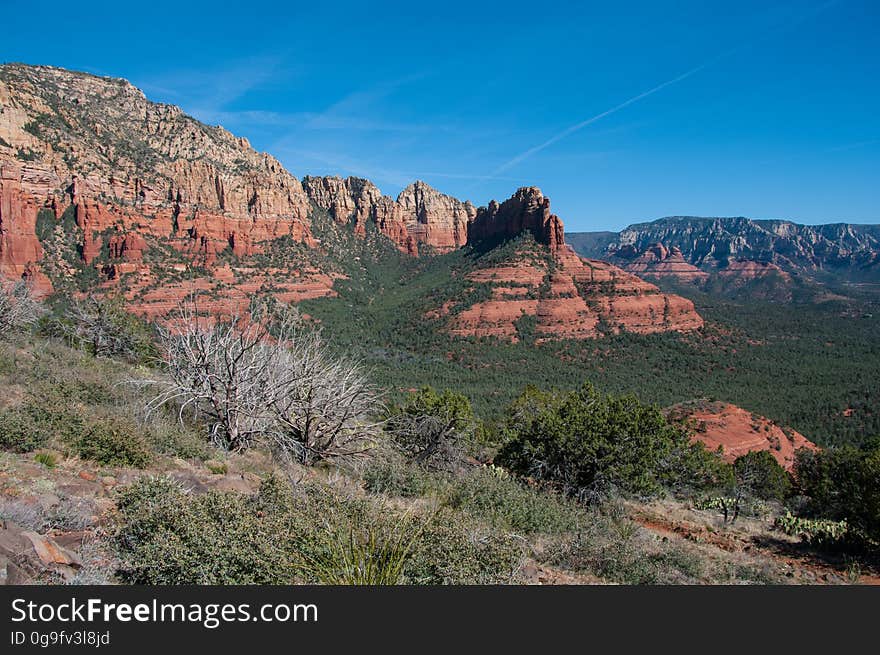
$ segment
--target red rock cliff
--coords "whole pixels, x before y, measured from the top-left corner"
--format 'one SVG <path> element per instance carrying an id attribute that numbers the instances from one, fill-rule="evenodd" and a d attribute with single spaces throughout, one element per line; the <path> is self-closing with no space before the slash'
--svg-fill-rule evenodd
<path id="1" fill-rule="evenodd" d="M 311 205 L 302 185 L 271 156 L 254 151 L 245 139 L 237 138 L 221 127 L 208 127 L 183 114 L 177 107 L 148 102 L 141 92 L 124 80 L 102 78 L 48 67 L 0 66 L 0 160 L 4 167 L 6 205 L 17 204 L 24 215 L 34 214 L 33 208 L 52 208 L 57 216 L 69 205 L 75 206 L 76 222 L 83 231 L 83 257 L 89 264 L 106 245 L 105 233 L 112 231 L 124 235 L 131 231 L 180 239 L 181 250 L 198 251 L 209 258 L 233 244 L 241 251 L 259 249 L 259 244 L 283 234 L 308 243 L 311 239 L 308 220 Z M 25 222 L 15 232 L 31 231 Z"/>
<path id="2" fill-rule="evenodd" d="M 468 225 L 478 212 L 472 204 L 441 193 L 423 182 L 417 181 L 404 189 L 396 200 L 382 195 L 378 188 L 367 180 L 351 177 L 344 179 L 336 177 L 306 177 L 303 181 L 304 188 L 313 202 L 325 210 L 340 224 L 354 223 L 356 233 L 363 234 L 367 223 L 371 222 L 402 249 L 416 255 L 419 243 L 429 246 L 443 254 L 467 244 Z"/>
<path id="3" fill-rule="evenodd" d="M 493 200 L 487 207 L 482 207 L 477 211 L 475 219 L 469 224 L 468 237 L 469 242 L 512 237 L 527 231 L 533 234 L 537 242 L 548 246 L 552 252 L 561 251 L 565 245 L 563 224 L 559 217 L 550 212 L 550 199 L 544 196 L 537 187 L 521 187 L 512 197 L 500 204 Z"/>

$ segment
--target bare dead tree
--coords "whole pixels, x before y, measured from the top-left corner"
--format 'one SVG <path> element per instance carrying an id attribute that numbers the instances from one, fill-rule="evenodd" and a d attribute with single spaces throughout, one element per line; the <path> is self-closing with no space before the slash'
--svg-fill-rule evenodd
<path id="1" fill-rule="evenodd" d="M 277 422 L 272 434 L 276 446 L 284 453 L 292 454 L 300 463 L 309 464 L 321 459 L 362 454 L 373 445 L 381 427 L 381 422 L 375 419 L 383 409 L 379 394 L 355 362 L 332 356 L 317 331 L 300 331 L 283 345 L 286 351 L 278 358 L 278 365 L 272 372 L 271 387 L 276 391 L 269 395 L 269 407 Z"/>
<path id="2" fill-rule="evenodd" d="M 18 330 L 25 329 L 37 322 L 45 312 L 45 308 L 34 296 L 30 285 L 23 280 L 6 282 L 0 279 L 0 336 L 4 336 Z"/>
<path id="3" fill-rule="evenodd" d="M 233 451 L 245 450 L 266 431 L 271 422 L 262 399 L 267 386 L 269 361 L 264 343 L 267 333 L 261 326 L 245 325 L 241 317 L 234 317 L 228 321 L 215 323 L 208 317 L 199 316 L 195 305 L 183 305 L 168 326 L 160 327 L 159 337 L 168 380 L 159 382 L 163 390 L 148 403 L 148 413 L 169 403 L 177 405 L 180 420 L 188 410 L 208 424 L 212 441 L 221 448 Z"/>
<path id="4" fill-rule="evenodd" d="M 281 454 L 309 464 L 321 459 L 354 455 L 365 451 L 378 433 L 379 424 L 373 419 L 381 410 L 380 396 L 355 363 L 332 357 L 317 332 L 306 328 L 295 313 L 283 312 L 260 316 L 258 321 L 248 321 L 242 312 L 220 322 L 198 315 L 197 302 L 192 301 L 182 307 L 160 334 L 168 377 L 160 393 L 149 402 L 148 412 L 172 402 L 177 405 L 180 419 L 189 410 L 209 423 L 212 442 L 229 451 L 243 451 L 260 441 L 269 443 Z"/>

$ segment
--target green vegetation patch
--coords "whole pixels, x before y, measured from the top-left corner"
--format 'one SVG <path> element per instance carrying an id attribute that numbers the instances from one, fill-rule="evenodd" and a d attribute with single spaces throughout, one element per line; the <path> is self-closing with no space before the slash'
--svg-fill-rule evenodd
<path id="1" fill-rule="evenodd" d="M 118 499 L 119 521 L 113 540 L 123 564 L 119 575 L 124 582 L 146 584 L 282 584 L 359 579 L 351 563 L 383 560 L 381 579 L 387 582 L 388 568 L 399 567 L 399 582 L 423 584 L 458 583 L 497 583 L 514 579 L 522 559 L 522 543 L 514 538 L 496 534 L 445 510 L 436 515 L 396 515 L 370 501 L 340 497 L 321 487 L 308 485 L 292 489 L 276 477 L 269 477 L 255 496 L 216 492 L 191 496 L 167 478 L 143 478 L 121 492 Z"/>

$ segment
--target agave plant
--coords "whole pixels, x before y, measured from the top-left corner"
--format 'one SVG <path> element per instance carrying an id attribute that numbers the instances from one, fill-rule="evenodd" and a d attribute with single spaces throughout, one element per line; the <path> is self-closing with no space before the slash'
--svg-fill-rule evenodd
<path id="1" fill-rule="evenodd" d="M 361 531 L 353 527 L 344 535 L 338 535 L 320 556 L 304 556 L 304 569 L 322 584 L 335 585 L 396 585 L 402 582 L 405 567 L 415 543 L 422 533 L 427 522 L 417 530 L 411 532 L 411 522 L 405 517 L 391 530 L 380 530 L 373 526 Z"/>

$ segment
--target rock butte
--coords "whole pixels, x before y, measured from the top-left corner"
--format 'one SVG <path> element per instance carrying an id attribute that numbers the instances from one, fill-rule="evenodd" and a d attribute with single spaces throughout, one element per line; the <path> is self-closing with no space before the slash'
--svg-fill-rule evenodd
<path id="1" fill-rule="evenodd" d="M 349 224 L 362 237 L 372 225 L 406 253 L 445 253 L 473 242 L 501 240 L 529 231 L 550 256 L 528 264 L 518 260 L 470 275 L 471 283 L 493 285 L 492 300 L 464 309 L 448 326 L 453 334 L 516 338 L 516 321 L 524 314 L 536 317 L 539 338 L 587 338 L 623 329 L 639 333 L 700 328 L 702 321 L 689 300 L 668 294 L 611 264 L 580 258 L 565 244 L 563 222 L 550 211 L 550 201 L 535 187 L 520 188 L 509 200 L 478 209 L 417 181 L 403 190 L 396 200 L 384 195 L 368 180 L 350 177 L 294 177 L 276 160 L 218 126 L 205 126 L 173 106 L 153 103 L 127 81 L 50 68 L 10 64 L 0 66 L 0 276 L 29 279 L 40 291 L 51 292 L 51 276 L 71 274 L 72 264 L 56 253 L 47 253 L 39 235 L 74 232 L 80 264 L 97 269 L 100 288 L 111 292 L 122 281 L 131 310 L 152 317 L 165 315 L 193 290 L 204 291 L 210 311 L 223 314 L 244 305 L 257 293 L 270 293 L 287 302 L 335 295 L 334 282 L 342 275 L 291 260 L 257 265 L 256 257 L 273 255 L 273 243 L 283 238 L 311 249 L 322 247 L 314 232 L 315 209 L 322 211 L 338 224 Z"/>
<path id="2" fill-rule="evenodd" d="M 488 208 L 479 210 L 469 232 L 470 241 L 510 236 L 526 231 L 531 232 L 537 243 L 546 247 L 549 256 L 543 258 L 540 250 L 517 252 L 509 261 L 476 270 L 466 277 L 476 286 L 491 285 L 491 299 L 476 303 L 455 314 L 450 320 L 450 333 L 460 336 L 497 337 L 518 340 L 517 322 L 524 317 L 534 317 L 537 341 L 555 338 L 595 338 L 607 333 L 625 331 L 643 334 L 668 331 L 690 331 L 702 327 L 704 321 L 696 312 L 691 301 L 676 295 L 661 293 L 657 287 L 609 263 L 581 258 L 565 243 L 563 222 L 550 212 L 550 201 L 535 187 L 518 189 L 514 197 L 500 204 L 491 203 Z M 434 317 L 447 314 L 451 309 L 448 305 L 433 312 Z"/>
<path id="3" fill-rule="evenodd" d="M 721 447 L 725 461 L 732 462 L 737 458 L 749 452 L 766 450 L 787 470 L 792 471 L 796 451 L 802 448 L 817 449 L 815 445 L 795 430 L 781 427 L 768 419 L 731 404 L 717 401 L 693 401 L 673 406 L 667 410 L 669 418 L 677 422 L 691 422 L 695 424 L 694 439 L 703 442 L 709 450 L 714 451 Z"/>

